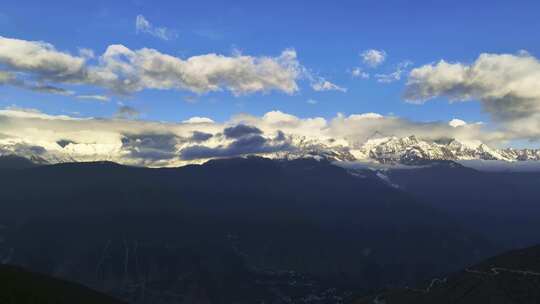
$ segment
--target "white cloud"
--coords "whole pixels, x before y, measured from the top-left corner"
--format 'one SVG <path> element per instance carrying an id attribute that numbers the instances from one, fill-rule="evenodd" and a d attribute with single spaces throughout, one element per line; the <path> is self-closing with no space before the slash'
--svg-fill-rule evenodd
<path id="1" fill-rule="evenodd" d="M 309 104 L 314 105 L 318 103 L 318 101 L 313 99 L 308 99 L 306 102 Z"/>
<path id="2" fill-rule="evenodd" d="M 351 147 L 362 143 L 376 133 L 386 136 L 395 136 L 402 137 L 414 134 L 421 138 L 436 139 L 452 137 L 466 141 L 478 140 L 492 144 L 496 144 L 505 139 L 504 134 L 484 129 L 485 125 L 473 123 L 459 128 L 450 127 L 449 122 L 417 122 L 394 116 L 387 116 L 377 113 L 366 113 L 346 115 L 340 114 L 328 120 L 321 117 L 301 118 L 279 111 L 271 111 L 260 117 L 244 114 L 233 117 L 231 123 L 241 123 L 256 126 L 267 133 L 271 133 L 280 130 L 286 133 L 318 140 L 329 139 L 337 139 L 346 141 Z"/>
<path id="3" fill-rule="evenodd" d="M 299 76 L 299 64 L 294 50 L 286 50 L 278 57 L 261 57 L 241 56 L 227 57 L 222 55 L 210 54 L 191 57 L 185 60 L 158 52 L 152 49 L 144 49 L 133 51 L 121 45 L 111 45 L 101 57 L 101 65 L 91 70 L 96 82 L 117 92 L 126 93 L 136 92 L 145 89 L 168 89 L 187 90 L 198 93 L 203 93 L 226 89 L 237 95 L 263 91 L 277 90 L 292 94 L 298 90 L 296 80 Z"/>
<path id="4" fill-rule="evenodd" d="M 401 80 L 402 75 L 406 70 L 412 63 L 412 62 L 407 60 L 399 63 L 396 67 L 395 71 L 392 72 L 387 74 L 376 74 L 375 77 L 379 83 L 390 83 Z"/>
<path id="5" fill-rule="evenodd" d="M 177 38 L 177 34 L 176 32 L 164 27 L 157 27 L 153 25 L 142 15 L 138 15 L 135 22 L 136 32 L 139 33 L 146 33 L 163 40 L 171 40 Z"/>
<path id="6" fill-rule="evenodd" d="M 195 116 L 183 121 L 183 123 L 194 124 L 210 124 L 215 122 L 211 119 L 206 117 L 201 117 Z"/>
<path id="7" fill-rule="evenodd" d="M 28 41 L 24 40 L 7 38 L 0 36 L 0 63 L 9 69 L 20 72 L 29 72 L 39 80 L 46 81 L 69 82 L 75 82 L 80 81 L 85 78 L 85 58 L 71 55 L 70 54 L 58 51 L 50 44 L 38 41 Z"/>
<path id="8" fill-rule="evenodd" d="M 376 74 L 375 77 L 379 83 L 391 83 L 397 81 L 399 81 L 401 78 L 401 74 L 403 74 L 399 71 L 394 71 L 394 72 L 387 74 Z"/>
<path id="9" fill-rule="evenodd" d="M 376 67 L 381 64 L 386 60 L 387 55 L 385 51 L 383 50 L 370 49 L 365 51 L 360 54 L 360 55 L 364 63 L 365 64 L 371 67 Z"/>
<path id="10" fill-rule="evenodd" d="M 390 136 L 405 137 L 411 135 L 430 140 L 434 140 L 448 138 L 455 138 L 466 142 L 479 141 L 496 145 L 506 138 L 504 133 L 486 130 L 482 124 L 470 124 L 462 126 L 458 128 L 450 126 L 448 122 L 418 122 L 394 116 L 386 116 L 376 113 L 365 113 L 363 114 L 353 114 L 348 116 L 340 115 L 330 121 L 328 128 L 328 132 L 336 138 L 344 138 L 353 143 L 362 143 L 376 133 L 385 136 Z"/>
<path id="11" fill-rule="evenodd" d="M 368 112 L 368 113 L 357 114 L 353 114 L 349 116 L 349 119 L 353 120 L 372 119 L 380 119 L 384 118 L 384 116 L 380 114 L 372 112 Z M 338 115 L 339 118 L 343 118 L 344 117 L 343 114 Z"/>
<path id="12" fill-rule="evenodd" d="M 101 95 L 77 95 L 76 98 L 81 99 L 94 100 L 106 102 L 106 101 L 110 101 L 110 97 L 109 96 Z"/>
<path id="13" fill-rule="evenodd" d="M 452 119 L 449 123 L 450 126 L 455 127 L 459 127 L 467 125 L 468 124 L 464 121 L 463 120 L 454 118 L 455 119 Z"/>
<path id="14" fill-rule="evenodd" d="M 346 92 L 347 89 L 331 82 L 322 77 L 316 73 L 304 67 L 299 65 L 298 67 L 299 76 L 308 80 L 311 86 L 314 91 L 335 91 Z"/>
<path id="15" fill-rule="evenodd" d="M 161 53 L 157 50 L 145 48 L 137 50 L 132 50 L 122 45 L 110 45 L 102 55 L 97 58 L 97 64 L 90 64 L 86 61 L 91 55 L 89 51 L 81 51 L 80 57 L 56 50 L 52 45 L 44 42 L 23 40 L 0 37 L 0 64 L 6 67 L 7 71 L 2 71 L 2 83 L 33 89 L 58 87 L 49 84 L 90 85 L 105 88 L 117 94 L 130 94 L 147 89 L 170 90 L 185 90 L 200 94 L 215 91 L 227 90 L 238 96 L 257 92 L 280 91 L 291 95 L 299 90 L 297 82 L 305 69 L 298 63 L 296 51 L 292 49 L 284 50 L 278 57 L 256 57 L 244 55 L 227 56 L 215 54 L 210 54 L 195 56 L 184 59 Z M 7 77 L 7 75 L 17 75 L 17 81 Z M 332 88 L 327 85 L 322 88 Z M 33 83 L 26 83 L 29 79 Z"/>
<path id="16" fill-rule="evenodd" d="M 11 106 L 4 109 L 0 110 L 0 116 L 11 117 L 9 118 L 31 119 L 54 120 L 79 120 L 81 119 L 71 117 L 66 115 L 52 115 L 46 114 L 36 109 L 28 108 L 22 108 L 15 106 Z"/>
<path id="17" fill-rule="evenodd" d="M 313 90 L 318 91 L 339 91 L 344 93 L 347 92 L 347 88 L 341 87 L 333 83 L 328 81 L 323 78 L 319 78 L 319 79 L 311 84 Z"/>
<path id="18" fill-rule="evenodd" d="M 352 69 L 351 74 L 354 78 L 368 79 L 370 78 L 370 74 L 362 70 L 361 68 L 357 67 Z"/>
<path id="19" fill-rule="evenodd" d="M 495 122 L 501 123 L 506 130 L 513 137 L 535 139 L 540 138 L 540 61 L 527 53 L 521 52 L 517 55 L 509 54 L 481 54 L 472 64 L 456 63 L 450 63 L 443 60 L 414 69 L 410 72 L 404 97 L 410 102 L 421 103 L 436 97 L 446 97 L 453 101 L 462 101 L 477 100 L 481 103 L 484 110 L 491 115 Z"/>

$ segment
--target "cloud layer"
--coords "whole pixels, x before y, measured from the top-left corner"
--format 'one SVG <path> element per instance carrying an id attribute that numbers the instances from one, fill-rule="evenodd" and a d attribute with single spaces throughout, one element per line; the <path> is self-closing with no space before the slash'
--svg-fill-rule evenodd
<path id="1" fill-rule="evenodd" d="M 138 15 L 136 18 L 135 25 L 137 33 L 144 33 L 149 34 L 157 38 L 164 40 L 170 40 L 177 37 L 177 33 L 165 27 L 157 27 L 152 24 L 142 15 Z"/>
<path id="2" fill-rule="evenodd" d="M 302 118 L 278 111 L 271 111 L 262 116 L 238 115 L 223 123 L 217 123 L 207 118 L 197 117 L 178 123 L 164 123 L 125 119 L 123 115 L 112 119 L 77 118 L 66 116 L 54 116 L 31 110 L 9 108 L 0 111 L 0 154 L 11 153 L 25 153 L 52 161 L 56 159 L 66 160 L 110 160 L 127 164 L 153 166 L 175 166 L 216 157 L 227 157 L 254 154 L 264 155 L 280 153 L 293 153 L 297 150 L 321 145 L 353 151 L 361 147 L 367 140 L 376 136 L 396 136 L 401 137 L 415 135 L 421 138 L 434 140 L 451 137 L 470 142 L 498 142 L 505 135 L 485 130 L 482 124 L 468 123 L 461 121 L 420 123 L 397 117 L 368 113 L 345 116 L 340 114 L 329 120 L 320 117 Z M 120 112 L 131 111 L 121 108 Z"/>

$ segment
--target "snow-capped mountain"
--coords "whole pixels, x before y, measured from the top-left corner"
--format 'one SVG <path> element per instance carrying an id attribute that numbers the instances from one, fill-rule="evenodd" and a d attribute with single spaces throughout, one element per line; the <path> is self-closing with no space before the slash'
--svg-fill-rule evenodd
<path id="1" fill-rule="evenodd" d="M 319 158 L 337 161 L 365 161 L 388 165 L 416 165 L 431 161 L 492 160 L 509 162 L 524 161 L 540 161 L 540 149 L 497 149 L 480 142 L 466 142 L 455 139 L 435 140 L 421 139 L 412 135 L 405 137 L 387 137 L 379 136 L 371 138 L 359 144 L 351 145 L 349 141 L 329 139 L 299 137 L 289 136 L 288 141 L 288 148 L 277 152 L 258 154 L 265 157 L 282 159 Z M 178 157 L 159 163 L 143 163 L 134 161 L 122 147 L 107 147 L 76 144 L 78 145 L 69 144 L 51 149 L 14 142 L 2 142 L 0 146 L 0 156 L 7 155 L 14 155 L 26 158 L 37 164 L 48 164 L 70 162 L 101 161 L 111 161 L 131 165 L 168 166 L 179 166 L 191 163 L 200 163 L 205 160 L 184 161 Z"/>
<path id="2" fill-rule="evenodd" d="M 472 160 L 494 160 L 511 162 L 518 161 L 540 161 L 540 149 L 525 149 L 521 150 L 511 149 L 496 149 L 482 143 L 474 143 L 464 142 L 454 139 L 440 140 L 434 141 L 421 139 L 412 135 L 407 137 L 379 137 L 370 139 L 356 147 L 317 141 L 303 141 L 302 144 L 296 145 L 297 149 L 286 154 L 287 158 L 310 157 L 322 157 L 339 161 L 367 161 L 388 164 L 414 165 L 427 161 L 438 161 L 442 160 L 449 161 Z"/>
<path id="3" fill-rule="evenodd" d="M 319 158 L 340 161 L 356 161 L 357 157 L 352 154 L 352 150 L 344 143 L 336 142 L 332 140 L 316 139 L 308 139 L 304 137 L 300 137 L 291 136 L 289 139 L 291 149 L 282 152 L 272 153 L 264 156 L 272 158 L 285 159 L 314 158 Z"/>
<path id="4" fill-rule="evenodd" d="M 434 141 L 422 140 L 413 135 L 402 138 L 392 137 L 372 139 L 362 145 L 356 154 L 361 159 L 367 159 L 383 163 L 390 163 L 413 164 L 419 161 L 432 160 L 494 160 L 507 161 L 540 160 L 540 150 L 532 150 L 498 149 L 492 148 L 482 143 L 467 143 L 459 141 L 455 139 Z"/>
<path id="5" fill-rule="evenodd" d="M 121 155 L 117 155 L 109 153 L 105 154 L 98 151 L 92 151 L 83 154 L 75 150 L 72 146 L 68 145 L 57 149 L 47 149 L 41 146 L 27 144 L 22 142 L 4 142 L 0 144 L 0 156 L 13 155 L 25 158 L 36 164 L 50 164 L 76 162 L 101 161 L 114 161 L 122 163 Z M 86 150 L 91 149 L 96 150 L 96 147 L 86 145 Z"/>

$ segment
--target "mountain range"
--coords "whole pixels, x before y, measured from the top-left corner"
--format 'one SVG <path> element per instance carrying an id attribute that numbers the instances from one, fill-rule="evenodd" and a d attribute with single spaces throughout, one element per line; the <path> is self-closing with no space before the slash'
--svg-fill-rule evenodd
<path id="1" fill-rule="evenodd" d="M 419 138 L 412 135 L 407 137 L 392 137 L 374 136 L 361 144 L 357 148 L 353 148 L 337 145 L 331 145 L 315 141 L 306 141 L 296 140 L 298 149 L 289 153 L 290 157 L 305 157 L 311 155 L 318 155 L 341 161 L 370 161 L 385 164 L 394 164 L 413 165 L 424 161 L 445 160 L 449 161 L 470 160 L 495 160 L 511 162 L 518 161 L 540 161 L 540 149 L 514 149 L 510 148 L 500 149 L 492 148 L 482 143 L 469 143 L 460 141 L 456 139 L 446 139 L 433 141 Z"/>
<path id="2" fill-rule="evenodd" d="M 287 140 L 287 149 L 277 152 L 260 152 L 259 155 L 270 158 L 289 159 L 312 157 L 319 157 L 339 161 L 357 161 L 391 165 L 416 165 L 428 161 L 440 160 L 463 161 L 477 160 L 510 162 L 529 161 L 540 161 L 540 149 L 533 149 L 493 148 L 483 143 L 460 141 L 456 139 L 444 139 L 432 140 L 419 138 L 413 135 L 407 137 L 383 136 L 375 134 L 367 140 L 354 145 L 330 140 L 316 139 L 299 136 L 290 136 Z M 55 150 L 47 150 L 41 147 L 14 143 L 9 144 L 5 143 L 0 146 L 0 155 L 14 155 L 26 158 L 37 164 L 47 164 L 88 161 L 113 161 L 118 163 L 131 164 L 124 158 L 125 153 L 120 150 L 104 154 L 100 152 L 99 147 L 88 144 L 78 144 L 67 142 L 59 142 Z M 161 165 L 166 166 L 174 166 L 181 164 L 202 163 L 206 159 L 181 160 L 181 149 L 178 147 L 177 155 Z M 85 153 L 80 153 L 83 149 Z"/>

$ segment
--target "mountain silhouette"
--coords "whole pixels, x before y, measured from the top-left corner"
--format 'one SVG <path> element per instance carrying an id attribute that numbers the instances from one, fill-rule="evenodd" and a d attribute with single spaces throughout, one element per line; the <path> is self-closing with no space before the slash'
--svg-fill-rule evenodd
<path id="1" fill-rule="evenodd" d="M 109 296 L 98 293 L 81 285 L 61 280 L 40 274 L 29 272 L 17 267 L 0 265 L 0 303 L 32 304 L 37 303 L 71 304 L 75 303 L 82 304 L 119 304 L 124 303 Z"/>
<path id="2" fill-rule="evenodd" d="M 486 260 L 476 265 L 444 278 L 433 279 L 424 286 L 417 288 L 409 288 L 392 290 L 359 300 L 356 304 L 371 303 L 402 304 L 429 304 L 433 303 L 448 304 L 453 303 L 474 304 L 478 303 L 523 304 L 540 303 L 540 245 L 526 249 L 514 250 Z"/>
<path id="3" fill-rule="evenodd" d="M 210 161 L 202 165 L 158 169 L 127 167 L 108 162 L 59 164 L 19 170 L 0 170 L 2 211 L 0 217 L 2 242 L 0 256 L 4 262 L 77 282 L 127 301 L 148 303 L 192 301 L 203 303 L 256 303 L 262 301 L 281 303 L 287 298 L 297 301 L 313 296 L 321 298 L 349 297 L 353 294 L 394 284 L 410 284 L 452 271 L 490 255 L 498 249 L 493 244 L 464 229 L 450 216 L 417 200 L 412 195 L 389 185 L 372 171 L 350 172 L 325 160 L 302 159 L 287 161 L 251 157 Z"/>

